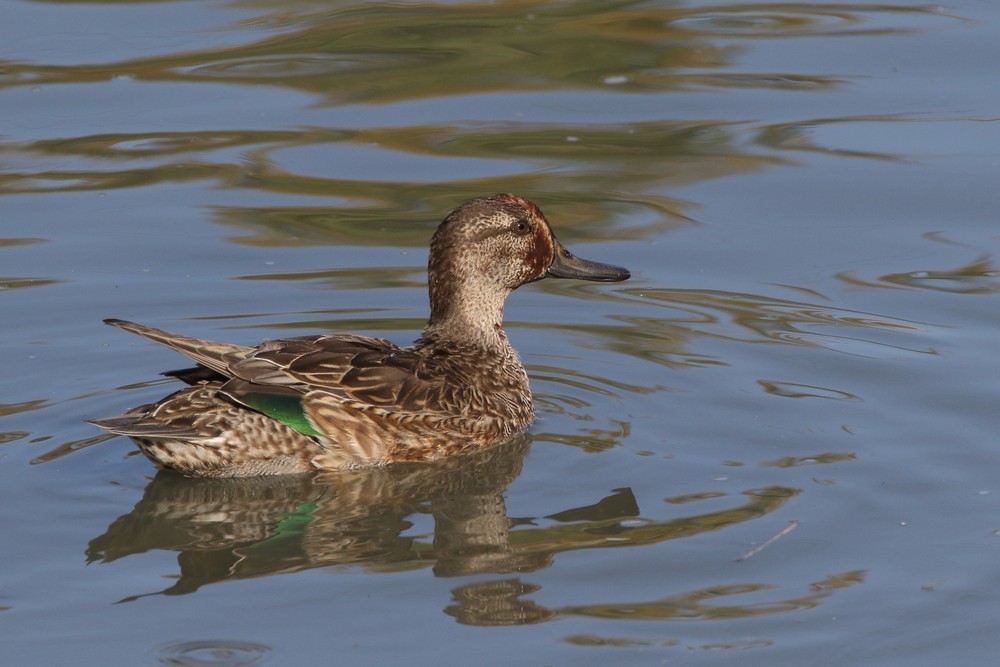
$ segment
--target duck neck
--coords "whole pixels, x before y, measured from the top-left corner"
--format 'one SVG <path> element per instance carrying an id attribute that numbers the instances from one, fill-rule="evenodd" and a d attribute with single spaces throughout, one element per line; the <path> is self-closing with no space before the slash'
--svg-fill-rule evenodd
<path id="1" fill-rule="evenodd" d="M 424 340 L 457 343 L 479 348 L 496 353 L 511 350 L 507 337 L 502 326 L 504 304 L 508 291 L 476 281 L 461 281 L 432 275 L 430 287 L 431 316 L 424 331 Z"/>

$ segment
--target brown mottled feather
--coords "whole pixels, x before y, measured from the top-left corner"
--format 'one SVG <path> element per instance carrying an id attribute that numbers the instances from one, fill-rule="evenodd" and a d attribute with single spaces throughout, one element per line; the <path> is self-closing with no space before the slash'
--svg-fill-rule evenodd
<path id="1" fill-rule="evenodd" d="M 205 341 L 119 320 L 106 322 L 174 349 L 204 368 L 169 373 L 192 385 L 154 404 L 137 407 L 121 417 L 93 422 L 102 428 L 132 437 L 146 456 L 161 466 L 200 476 L 255 475 L 379 465 L 394 461 L 428 460 L 490 446 L 527 428 L 534 416 L 527 376 L 501 325 L 506 295 L 519 286 L 555 273 L 558 261 L 575 261 L 570 277 L 597 280 L 623 280 L 629 276 L 623 269 L 577 260 L 558 244 L 538 206 L 513 194 L 469 201 L 447 215 L 432 239 L 429 272 L 431 316 L 422 338 L 406 349 L 383 339 L 350 334 L 314 335 L 266 341 L 255 348 Z M 263 397 L 301 408 L 309 423 L 292 427 L 249 407 Z"/>
<path id="2" fill-rule="evenodd" d="M 131 437 L 145 455 L 161 466 L 196 476 L 245 476 L 308 471 L 313 469 L 311 459 L 323 450 L 315 440 L 259 413 L 243 409 L 219 397 L 220 382 L 210 382 L 183 389 L 155 404 L 138 406 L 121 417 L 92 421 L 97 425 L 110 431 Z M 239 447 L 240 442 L 253 443 L 253 447 Z"/>

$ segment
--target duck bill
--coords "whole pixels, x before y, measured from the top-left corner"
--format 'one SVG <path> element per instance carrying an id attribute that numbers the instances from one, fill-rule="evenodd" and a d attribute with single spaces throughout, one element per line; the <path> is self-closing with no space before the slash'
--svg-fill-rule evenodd
<path id="1" fill-rule="evenodd" d="M 595 262 L 577 257 L 560 244 L 554 237 L 554 258 L 547 271 L 546 275 L 550 277 L 574 279 L 603 282 L 619 282 L 629 279 L 631 274 L 627 269 L 613 265 Z"/>

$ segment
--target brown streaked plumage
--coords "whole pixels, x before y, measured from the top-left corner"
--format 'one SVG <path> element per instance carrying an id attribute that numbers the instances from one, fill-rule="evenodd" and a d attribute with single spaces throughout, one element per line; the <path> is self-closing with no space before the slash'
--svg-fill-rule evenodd
<path id="1" fill-rule="evenodd" d="M 92 421 L 98 426 L 132 438 L 146 456 L 159 466 L 198 476 L 242 476 L 365 467 L 397 461 L 429 460 L 479 449 L 504 440 L 526 429 L 534 417 L 527 375 L 502 326 L 503 305 L 508 294 L 521 285 L 550 276 L 610 282 L 628 279 L 626 269 L 576 258 L 558 243 L 538 206 L 516 195 L 501 194 L 466 202 L 448 214 L 432 238 L 428 270 L 431 315 L 422 337 L 411 347 L 400 347 L 386 340 L 349 334 L 323 334 L 266 341 L 255 348 L 201 340 L 119 320 L 106 322 L 167 346 L 198 362 L 199 368 L 170 373 L 191 385 L 155 404 L 136 407 L 121 417 Z"/>

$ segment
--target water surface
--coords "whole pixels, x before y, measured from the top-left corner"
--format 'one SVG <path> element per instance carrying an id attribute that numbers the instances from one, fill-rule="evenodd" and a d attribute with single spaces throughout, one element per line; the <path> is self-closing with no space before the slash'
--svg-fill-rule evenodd
<path id="1" fill-rule="evenodd" d="M 19 664 L 654 664 L 891 665 L 990 664 L 995 656 L 1000 512 L 996 348 L 1000 283 L 995 184 L 1000 163 L 1000 90 L 994 85 L 1000 11 L 989 3 L 521 2 L 14 2 L 5 5 L 0 35 L 0 281 L 7 368 L 0 383 L 0 488 L 4 489 L 0 627 L 5 655 Z M 507 330 L 532 375 L 539 418 L 526 437 L 478 456 L 422 467 L 258 480 L 192 480 L 156 471 L 130 444 L 85 423 L 164 396 L 175 386 L 157 374 L 184 364 L 170 352 L 101 325 L 103 317 L 121 317 L 197 336 L 249 344 L 277 336 L 341 329 L 411 341 L 426 322 L 426 243 L 440 218 L 463 199 L 505 191 L 535 199 L 565 244 L 582 255 L 630 267 L 634 279 L 615 286 L 545 281 L 518 290 L 507 304 Z"/>

